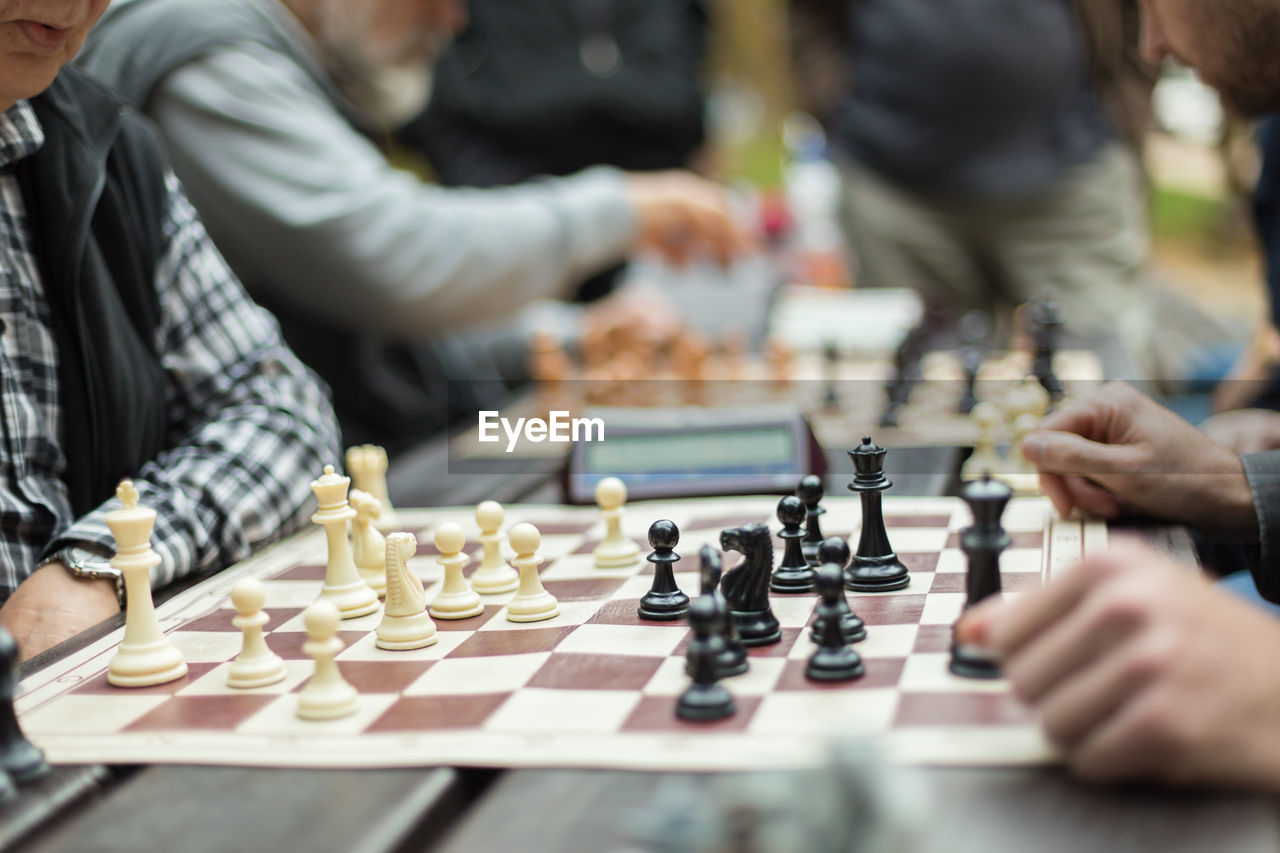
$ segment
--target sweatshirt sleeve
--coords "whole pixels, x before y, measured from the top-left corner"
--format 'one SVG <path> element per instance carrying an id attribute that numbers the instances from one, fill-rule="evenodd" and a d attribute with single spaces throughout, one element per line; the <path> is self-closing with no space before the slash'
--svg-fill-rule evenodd
<path id="1" fill-rule="evenodd" d="M 621 171 L 598 167 L 567 178 L 532 182 L 511 189 L 473 190 L 434 187 L 391 165 L 375 145 L 352 126 L 302 68 L 289 57 L 249 43 L 215 52 L 173 72 L 159 85 L 146 109 L 165 134 L 177 170 L 210 232 L 236 270 L 272 301 L 297 306 L 319 317 L 394 336 L 410 336 L 507 314 L 534 299 L 562 296 L 573 283 L 624 258 L 637 229 Z"/>

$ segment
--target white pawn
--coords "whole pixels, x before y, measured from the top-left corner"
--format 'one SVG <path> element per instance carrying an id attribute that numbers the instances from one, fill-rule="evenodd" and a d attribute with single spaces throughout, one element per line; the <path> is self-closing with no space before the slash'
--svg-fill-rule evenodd
<path id="1" fill-rule="evenodd" d="M 425 647 L 437 643 L 436 628 L 426 610 L 425 593 L 421 580 L 408 569 L 408 559 L 416 552 L 417 542 L 412 533 L 399 532 L 388 535 L 386 542 L 386 560 L 385 571 L 387 586 L 386 602 L 382 619 L 376 631 L 375 646 L 390 650 L 405 650 Z"/>
<path id="2" fill-rule="evenodd" d="M 501 550 L 501 536 L 500 529 L 503 519 L 503 508 L 498 502 L 489 500 L 476 505 L 475 518 L 481 532 L 479 539 L 483 546 L 482 562 L 470 578 L 472 588 L 480 594 L 499 594 L 515 590 L 519 584 L 519 575 L 503 558 Z"/>
<path id="3" fill-rule="evenodd" d="M 1001 411 L 990 401 L 983 401 L 975 405 L 970 416 L 979 429 L 974 452 L 963 464 L 960 478 L 965 481 L 982 479 L 984 473 L 989 472 L 994 476 L 1001 474 L 1003 465 L 996 449 L 996 428 L 1001 419 Z"/>
<path id="4" fill-rule="evenodd" d="M 311 605 L 304 613 L 304 622 L 308 639 L 303 645 L 303 651 L 315 660 L 314 674 L 300 692 L 298 697 L 297 716 L 304 719 L 319 720 L 331 719 L 352 715 L 358 708 L 358 693 L 342 676 L 335 658 L 345 645 L 336 635 L 341 619 L 338 609 L 332 602 L 322 599 Z"/>
<path id="5" fill-rule="evenodd" d="M 353 488 L 349 494 L 348 502 L 356 512 L 356 516 L 352 521 L 352 548 L 354 561 L 361 576 L 380 599 L 386 596 L 386 578 L 385 574 L 386 540 L 373 523 L 381 516 L 381 505 L 378 499 L 367 493 Z"/>
<path id="6" fill-rule="evenodd" d="M 163 560 L 150 546 L 150 535 L 156 520 L 156 510 L 138 506 L 138 491 L 130 479 L 124 479 L 116 490 L 123 508 L 106 514 L 105 519 L 116 541 L 117 551 L 110 564 L 123 573 L 127 596 L 124 637 L 108 665 L 108 683 L 121 687 L 143 687 L 167 683 L 186 676 L 188 668 L 181 652 L 163 632 L 156 615 L 150 588 L 150 569 Z"/>
<path id="7" fill-rule="evenodd" d="M 444 577 L 441 589 L 433 601 L 429 610 L 431 616 L 440 619 L 453 620 L 470 618 L 483 613 L 484 605 L 478 593 L 469 587 L 461 569 L 469 559 L 461 552 L 465 544 L 465 535 L 460 525 L 447 521 L 437 528 L 434 538 L 436 547 L 440 554 L 436 561 L 444 568 Z"/>
<path id="8" fill-rule="evenodd" d="M 266 598 L 262 583 L 255 578 L 244 578 L 236 583 L 231 590 L 230 598 L 238 614 L 232 621 L 234 626 L 243 631 L 242 650 L 229 666 L 227 684 L 231 688 L 244 689 L 262 687 L 281 681 L 287 676 L 283 660 L 267 646 L 263 633 L 263 628 L 269 617 L 262 610 Z"/>
<path id="9" fill-rule="evenodd" d="M 599 482 L 596 489 L 596 501 L 600 509 L 600 517 L 604 520 L 606 528 L 605 536 L 594 550 L 596 568 L 621 568 L 639 562 L 640 550 L 636 542 L 623 535 L 621 521 L 624 505 L 627 499 L 627 490 L 623 481 L 615 477 L 606 477 Z"/>
<path id="10" fill-rule="evenodd" d="M 509 543 L 518 555 L 512 562 L 519 571 L 519 590 L 507 606 L 507 620 L 514 622 L 531 622 L 547 620 L 559 615 L 557 599 L 543 588 L 537 566 L 543 561 L 536 553 L 541 543 L 540 533 L 532 524 L 522 523 L 514 526 L 509 533 Z"/>

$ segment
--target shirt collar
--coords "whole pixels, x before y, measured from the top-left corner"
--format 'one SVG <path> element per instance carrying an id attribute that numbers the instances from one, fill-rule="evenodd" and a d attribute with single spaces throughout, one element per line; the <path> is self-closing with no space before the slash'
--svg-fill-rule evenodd
<path id="1" fill-rule="evenodd" d="M 8 110 L 0 115 L 0 167 L 8 166 L 35 153 L 43 144 L 45 140 L 44 133 L 34 110 L 27 100 L 19 100 Z"/>

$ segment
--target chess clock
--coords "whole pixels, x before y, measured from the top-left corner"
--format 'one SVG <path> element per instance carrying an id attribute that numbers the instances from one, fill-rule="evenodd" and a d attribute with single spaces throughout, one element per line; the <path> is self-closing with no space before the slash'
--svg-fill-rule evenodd
<path id="1" fill-rule="evenodd" d="M 797 408 L 777 407 L 763 413 L 756 409 L 705 409 L 692 407 L 660 409 L 602 408 L 589 410 L 585 417 L 603 420 L 603 440 L 575 442 L 562 478 L 566 500 L 573 504 L 593 504 L 596 484 L 604 477 L 617 476 L 627 484 L 629 500 L 745 494 L 791 493 L 802 475 L 825 473 L 826 460 L 805 417 Z"/>

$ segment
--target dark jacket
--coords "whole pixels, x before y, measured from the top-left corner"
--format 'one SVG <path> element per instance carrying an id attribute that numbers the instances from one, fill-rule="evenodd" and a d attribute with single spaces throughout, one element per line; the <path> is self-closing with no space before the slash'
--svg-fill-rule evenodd
<path id="1" fill-rule="evenodd" d="M 904 102 L 903 83 L 894 71 L 895 63 L 906 76 L 928 74 L 928 58 L 886 55 L 876 63 L 866 61 L 853 44 L 854 33 L 871 25 L 886 26 L 884 9 L 869 9 L 866 22 L 856 17 L 864 0 L 789 0 L 792 60 L 799 105 L 822 120 L 837 137 L 848 136 L 855 152 L 861 137 L 868 156 L 886 148 L 920 177 L 930 175 L 943 185 L 954 176 L 930 170 L 929 160 L 964 162 L 947 150 L 980 143 L 975 159 L 996 160 L 996 178 L 986 174 L 987 183 L 1000 184 L 1000 168 L 1017 168 L 1017 156 L 1000 163 L 1010 153 L 1034 154 L 1035 145 L 1043 146 L 1046 157 L 1068 165 L 1083 152 L 1093 151 L 1099 130 L 1113 132 L 1137 152 L 1150 116 L 1150 93 L 1159 72 L 1140 57 L 1138 8 L 1132 0 L 1063 0 L 1061 13 L 1045 7 L 1027 32 L 1030 37 L 1052 40 L 1046 22 L 1059 13 L 1077 22 L 1076 38 L 1083 53 L 1076 81 L 1064 80 L 1053 104 L 1046 103 L 1041 127 L 1026 116 L 1007 116 L 1013 136 L 1001 137 L 1005 116 L 975 114 L 966 128 L 962 103 L 984 108 L 992 104 L 988 92 L 965 90 L 954 100 L 946 96 L 945 85 L 969 86 L 965 79 L 935 81 L 911 103 Z M 937 115 L 937 132 L 918 137 L 929 126 L 930 116 L 913 114 L 912 109 L 961 110 L 960 117 Z M 920 10 L 896 14 L 921 16 L 919 26 L 946 27 L 945 22 L 928 17 L 922 3 Z M 857 96 L 854 66 L 862 63 L 869 74 L 862 97 Z M 1051 63 L 1067 61 L 1061 56 L 1045 57 L 1046 68 L 1028 69 L 1033 74 L 1064 73 Z M 975 54 L 972 65 L 978 80 L 991 58 Z M 1033 84 L 1010 78 L 1008 86 L 1017 111 L 1016 92 Z M 1000 38 L 1001 21 L 990 21 L 991 38 Z M 922 33 L 923 38 L 948 39 L 946 32 Z M 1014 43 L 1000 46 L 1013 54 L 1026 48 Z M 953 34 L 956 39 L 975 38 L 973 30 Z M 1028 8 L 1024 23 L 1033 21 L 1032 9 Z M 911 24 L 909 17 L 895 23 L 900 27 Z M 866 37 L 892 37 L 878 31 Z M 1061 52 L 1066 46 L 1056 42 L 1054 50 Z M 1009 32 L 1021 32 L 1010 23 Z M 1017 175 L 1007 181 L 1017 185 Z"/>
<path id="2" fill-rule="evenodd" d="M 163 245 L 163 219 L 166 208 L 165 155 L 149 125 L 107 89 L 78 70 L 66 68 L 32 104 L 47 137 L 40 151 L 16 163 L 15 174 L 20 185 L 41 277 L 52 313 L 58 352 L 67 484 L 73 509 L 80 516 L 110 497 L 120 479 L 136 471 L 166 446 L 165 376 L 155 347 L 160 310 L 154 275 Z"/>

